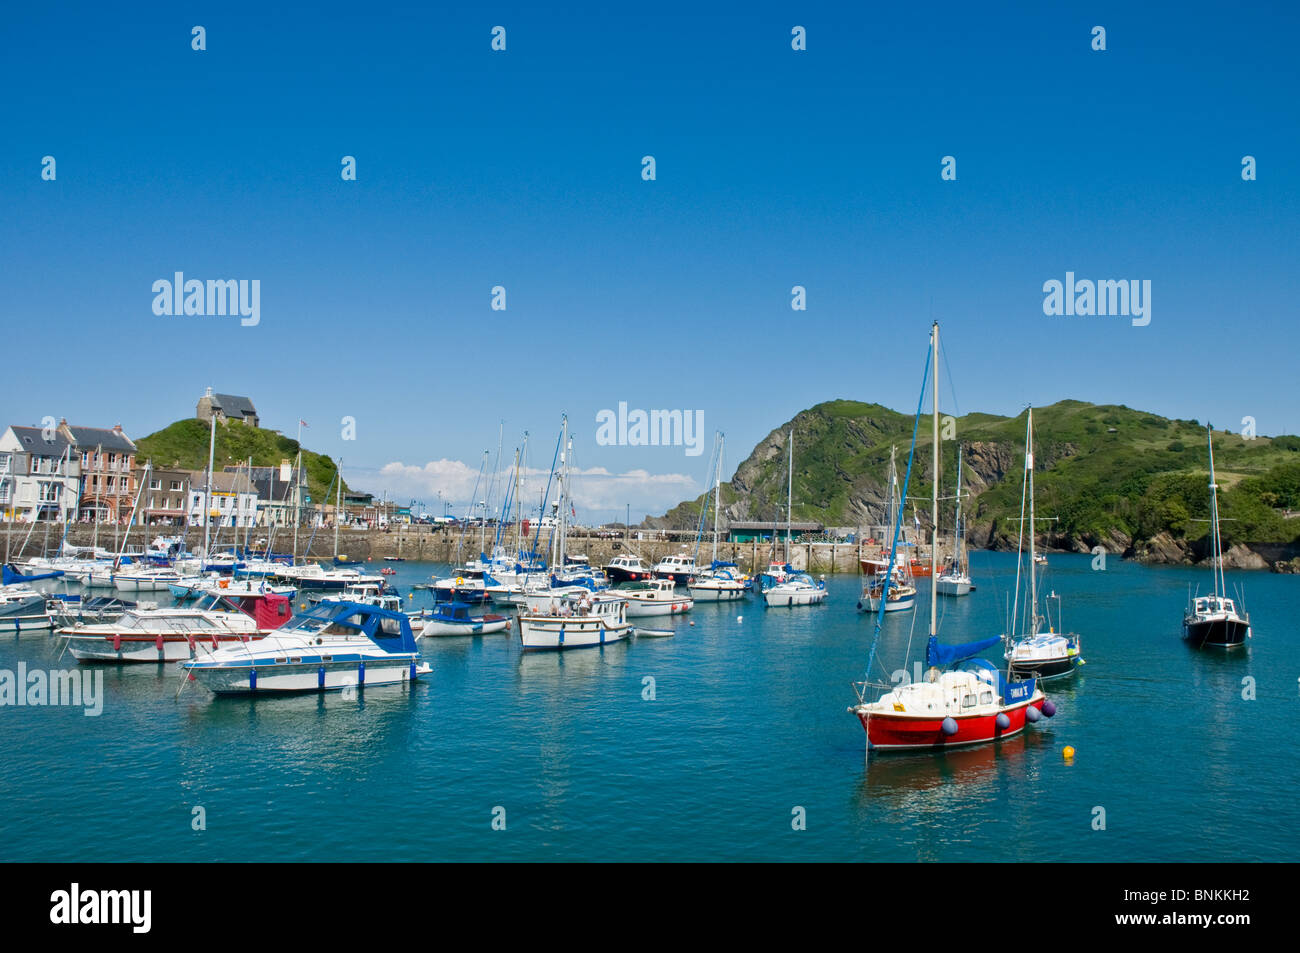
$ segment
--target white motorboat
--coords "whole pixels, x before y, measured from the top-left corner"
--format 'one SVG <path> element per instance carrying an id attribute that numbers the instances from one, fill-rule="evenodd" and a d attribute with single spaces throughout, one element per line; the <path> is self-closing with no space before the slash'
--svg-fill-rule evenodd
<path id="1" fill-rule="evenodd" d="M 784 581 L 769 587 L 764 591 L 763 596 L 768 607 L 789 607 L 819 604 L 825 599 L 827 594 L 824 580 L 814 581 L 808 573 L 797 572 L 792 574 Z"/>
<path id="2" fill-rule="evenodd" d="M 678 593 L 673 583 L 666 579 L 653 579 L 621 584 L 609 591 L 613 594 L 628 598 L 627 616 L 633 618 L 654 617 L 681 614 L 689 611 L 693 606 L 693 600 L 690 596 Z"/>
<path id="3" fill-rule="evenodd" d="M 490 613 L 479 615 L 472 615 L 473 606 L 457 603 L 439 603 L 433 609 L 411 614 L 413 627 L 419 627 L 420 638 L 451 636 L 469 636 L 489 634 L 508 630 L 511 624 L 508 616 Z"/>
<path id="4" fill-rule="evenodd" d="M 168 591 L 171 585 L 180 581 L 182 575 L 173 569 L 167 568 L 142 568 L 128 567 L 119 569 L 111 574 L 114 587 L 120 592 L 147 592 Z"/>
<path id="5" fill-rule="evenodd" d="M 689 591 L 693 599 L 698 602 L 722 602 L 737 601 L 745 598 L 747 590 L 746 583 L 737 570 L 731 568 L 722 567 L 714 569 L 703 570 L 698 573 L 689 587 Z"/>
<path id="6" fill-rule="evenodd" d="M 181 663 L 186 675 L 216 693 L 302 692 L 359 689 L 380 685 L 407 684 L 432 671 L 429 665 L 421 661 L 409 618 L 405 614 L 356 603 L 321 603 L 255 643 L 230 647 Z"/>
<path id="7" fill-rule="evenodd" d="M 626 639 L 633 633 L 633 627 L 627 616 L 628 599 L 610 592 L 592 593 L 587 589 L 580 592 L 571 592 L 557 599 L 554 610 L 543 613 L 524 612 L 519 616 L 521 644 L 524 650 L 554 650 L 601 646 Z"/>
<path id="8" fill-rule="evenodd" d="M 251 602 L 214 597 L 192 607 L 129 609 L 113 621 L 89 625 L 79 624 L 61 629 L 57 635 L 76 659 L 83 661 L 158 663 L 189 659 L 218 650 L 221 646 L 261 639 L 280 622 L 291 618 L 288 601 L 282 596 L 267 595 Z"/>

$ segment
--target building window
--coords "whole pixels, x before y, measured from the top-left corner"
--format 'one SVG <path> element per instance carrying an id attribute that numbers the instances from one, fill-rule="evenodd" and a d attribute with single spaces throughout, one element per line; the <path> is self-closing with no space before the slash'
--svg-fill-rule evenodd
<path id="1" fill-rule="evenodd" d="M 106 479 L 106 489 L 108 492 L 112 492 L 114 488 L 114 477 L 108 476 Z"/>
<path id="2" fill-rule="evenodd" d="M 181 490 L 180 481 L 170 481 L 170 491 L 177 491 Z"/>
<path id="3" fill-rule="evenodd" d="M 0 473 L 7 473 L 10 471 L 11 461 L 11 454 L 5 453 L 0 455 Z"/>
<path id="4" fill-rule="evenodd" d="M 116 461 L 116 453 L 108 453 L 107 463 L 109 468 L 113 467 Z"/>
<path id="5" fill-rule="evenodd" d="M 161 481 L 157 479 L 153 479 L 150 481 L 149 488 L 151 490 L 157 490 L 161 489 Z"/>

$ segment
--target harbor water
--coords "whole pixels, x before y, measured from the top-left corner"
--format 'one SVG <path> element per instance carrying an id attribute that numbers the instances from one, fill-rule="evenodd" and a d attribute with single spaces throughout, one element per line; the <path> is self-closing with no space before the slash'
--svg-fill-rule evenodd
<path id="1" fill-rule="evenodd" d="M 520 653 L 517 625 L 503 635 L 428 640 L 421 650 L 433 673 L 412 686 L 281 697 L 213 697 L 168 665 L 103 666 L 103 713 L 88 717 L 80 707 L 0 706 L 6 755 L 0 765 L 0 859 L 8 861 L 323 861 L 530 860 L 1141 861 L 1292 860 L 1300 851 L 1299 769 L 1291 741 L 1300 722 L 1300 664 L 1294 620 L 1300 612 L 1300 578 L 1262 573 L 1228 573 L 1229 588 L 1243 587 L 1255 635 L 1243 650 L 1193 651 L 1179 637 L 1189 584 L 1206 591 L 1208 570 L 1145 567 L 1113 558 L 1096 570 L 1091 557 L 1052 554 L 1044 586 L 1061 595 L 1065 630 L 1081 633 L 1085 664 L 1071 680 L 1045 686 L 1060 711 L 1012 740 L 961 751 L 865 757 L 864 732 L 848 709 L 864 670 L 875 619 L 855 611 L 860 579 L 831 576 L 822 606 L 767 610 L 756 595 L 739 604 L 699 604 L 683 618 L 642 620 L 677 635 L 560 653 Z M 1002 633 L 1016 571 L 1013 555 L 976 552 L 970 556 L 977 592 L 939 603 L 941 641 L 969 641 Z M 887 672 L 923 659 L 929 613 L 928 580 L 920 580 L 917 609 L 886 617 L 878 651 Z M 45 631 L 0 637 L 0 671 L 76 668 Z M 430 604 L 430 593 L 412 589 L 447 567 L 405 561 L 393 581 L 412 609 Z"/>

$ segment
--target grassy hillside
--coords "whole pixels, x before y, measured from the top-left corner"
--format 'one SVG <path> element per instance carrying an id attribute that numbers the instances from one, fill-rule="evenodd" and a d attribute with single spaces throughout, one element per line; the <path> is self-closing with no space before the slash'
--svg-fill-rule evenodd
<path id="1" fill-rule="evenodd" d="M 278 466 L 283 459 L 295 460 L 299 449 L 298 441 L 268 430 L 250 427 L 236 422 L 218 425 L 216 435 L 214 469 L 218 470 L 227 465 L 244 465 L 252 456 L 253 466 Z M 205 471 L 208 463 L 209 426 L 206 422 L 191 418 L 178 421 L 155 433 L 136 441 L 140 459 L 152 459 L 155 468 L 175 467 Z M 326 494 L 336 474 L 336 463 L 328 457 L 303 450 L 303 467 L 307 477 L 309 494 L 314 502 L 327 502 Z M 342 487 L 345 494 L 349 489 L 345 480 Z"/>
<path id="2" fill-rule="evenodd" d="M 1170 419 L 1120 406 L 1064 401 L 1034 410 L 1037 514 L 1058 519 L 1040 523 L 1040 536 L 1058 546 L 1079 548 L 1106 542 L 1123 549 L 1162 533 L 1193 542 L 1206 537 L 1209 506 L 1205 429 L 1198 421 Z M 862 526 L 883 521 L 890 446 L 897 446 L 900 483 L 906 469 L 913 418 L 874 404 L 836 399 L 804 411 L 764 439 L 723 488 L 724 513 L 731 519 L 777 520 L 786 499 L 787 431 L 795 427 L 794 518 L 839 526 Z M 941 531 L 951 526 L 958 443 L 963 447 L 963 481 L 972 539 L 980 544 L 1006 545 L 1017 533 L 1024 460 L 1025 413 L 1012 417 L 973 413 L 956 419 L 953 439 L 941 439 Z M 1225 543 L 1300 543 L 1300 519 L 1285 519 L 1284 510 L 1300 510 L 1300 437 L 1252 438 L 1219 430 L 1213 436 Z M 925 524 L 932 481 L 930 419 L 922 419 L 910 491 Z M 655 524 L 687 528 L 698 519 L 700 498 L 680 504 Z"/>

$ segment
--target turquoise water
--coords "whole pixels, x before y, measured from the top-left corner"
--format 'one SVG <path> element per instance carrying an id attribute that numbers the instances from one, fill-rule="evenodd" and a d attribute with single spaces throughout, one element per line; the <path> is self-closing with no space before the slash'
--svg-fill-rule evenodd
<path id="1" fill-rule="evenodd" d="M 1060 714 L 1002 744 L 948 753 L 865 758 L 863 729 L 845 709 L 855 700 L 850 683 L 862 676 L 873 622 L 856 614 L 857 578 L 829 577 L 829 599 L 820 607 L 768 611 L 754 598 L 739 606 L 696 606 L 675 636 L 557 654 L 520 654 L 515 635 L 436 640 L 423 649 L 434 673 L 412 688 L 371 688 L 358 694 L 216 699 L 192 684 L 177 698 L 178 674 L 156 666 L 104 667 L 106 702 L 99 718 L 71 708 L 0 707 L 6 755 L 0 763 L 0 859 L 13 861 L 468 860 L 996 860 L 1132 861 L 1293 860 L 1300 851 L 1299 771 L 1291 744 L 1300 715 L 1300 664 L 1295 655 L 1300 578 L 1258 573 L 1229 574 L 1229 586 L 1244 585 L 1256 636 L 1234 655 L 1191 651 L 1178 638 L 1188 584 L 1206 586 L 1209 572 L 1110 562 L 1105 572 L 1091 571 L 1089 557 L 1052 555 L 1046 584 L 1062 594 L 1066 627 L 1082 634 L 1086 664 L 1071 684 L 1048 688 Z M 999 633 L 1014 572 L 1012 556 L 974 553 L 977 592 L 962 600 L 942 600 L 941 637 L 953 643 Z M 916 614 L 888 618 L 880 651 L 890 670 L 901 667 L 910 632 L 915 657 L 924 647 L 929 595 L 925 587 Z M 58 667 L 49 634 L 0 637 L 0 669 Z M 396 581 L 404 593 L 436 569 L 431 564 L 403 563 Z M 195 806 L 205 811 L 206 830 L 192 830 Z M 1245 677 L 1255 678 L 1255 700 L 1242 699 Z M 791 827 L 796 807 L 804 809 L 806 830 Z M 1093 830 L 1096 807 L 1104 808 L 1106 830 Z M 504 808 L 505 831 L 491 827 L 497 807 Z M 643 699 L 646 677 L 654 678 L 654 700 Z M 1078 750 L 1072 764 L 1061 757 L 1065 744 Z"/>

